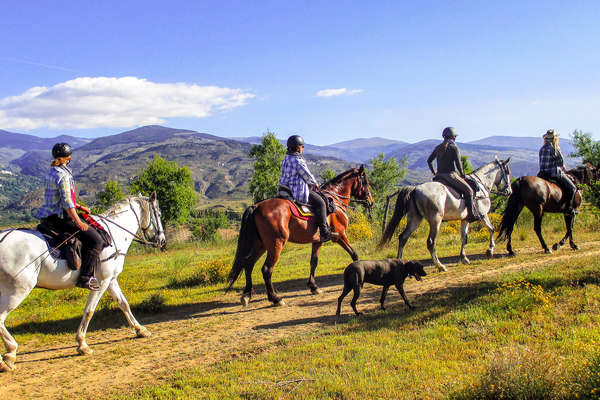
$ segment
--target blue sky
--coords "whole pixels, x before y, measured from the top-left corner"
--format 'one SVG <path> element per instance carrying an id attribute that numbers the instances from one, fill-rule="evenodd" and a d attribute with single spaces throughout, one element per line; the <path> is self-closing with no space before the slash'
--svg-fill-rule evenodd
<path id="1" fill-rule="evenodd" d="M 104 1 L 100 2 L 48 1 L 0 2 L 0 129 L 49 137 L 64 133 L 76 136 L 97 137 L 152 123 L 227 136 L 255 136 L 272 129 L 282 138 L 297 132 L 312 144 L 327 144 L 355 138 L 377 136 L 412 142 L 439 137 L 447 124 L 457 127 L 462 142 L 493 135 L 539 136 L 549 128 L 558 129 L 564 137 L 579 128 L 600 138 L 600 2 L 537 2 L 389 1 L 220 1 Z"/>

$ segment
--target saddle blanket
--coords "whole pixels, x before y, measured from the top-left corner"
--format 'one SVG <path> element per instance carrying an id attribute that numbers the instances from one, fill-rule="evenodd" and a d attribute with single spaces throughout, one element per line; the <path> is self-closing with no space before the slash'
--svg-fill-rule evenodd
<path id="1" fill-rule="evenodd" d="M 289 203 L 290 209 L 293 215 L 298 218 L 302 220 L 308 220 L 313 217 L 315 216 L 308 206 L 304 205 L 300 205 L 290 200 L 285 200 Z"/>

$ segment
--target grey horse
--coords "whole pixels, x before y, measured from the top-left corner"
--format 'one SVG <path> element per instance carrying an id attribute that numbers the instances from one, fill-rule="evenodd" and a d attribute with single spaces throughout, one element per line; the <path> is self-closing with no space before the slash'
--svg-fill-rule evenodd
<path id="1" fill-rule="evenodd" d="M 427 242 L 427 246 L 435 265 L 439 271 L 447 271 L 446 267 L 439 260 L 436 253 L 436 241 L 442 221 L 461 220 L 461 234 L 462 244 L 460 254 L 460 261 L 468 265 L 469 261 L 465 253 L 465 249 L 469 227 L 465 202 L 454 190 L 438 182 L 427 182 L 416 186 L 402 186 L 399 191 L 393 216 L 384 231 L 379 247 L 381 247 L 389 241 L 402 218 L 406 215 L 407 219 L 406 227 L 399 237 L 399 242 L 397 258 L 402 258 L 403 249 L 412 233 L 417 229 L 423 218 L 428 221 L 430 228 Z M 497 159 L 479 168 L 466 176 L 476 182 L 478 188 L 475 200 L 475 206 L 484 217 L 482 221 L 490 232 L 489 247 L 486 254 L 488 258 L 492 258 L 495 244 L 494 237 L 494 227 L 489 218 L 488 213 L 491 207 L 490 193 L 495 186 L 502 195 L 511 195 L 509 159 L 503 161 Z"/>

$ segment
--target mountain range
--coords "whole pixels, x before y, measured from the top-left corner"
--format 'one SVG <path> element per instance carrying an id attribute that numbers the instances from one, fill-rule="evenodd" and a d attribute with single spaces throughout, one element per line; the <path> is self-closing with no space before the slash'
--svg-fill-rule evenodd
<path id="1" fill-rule="evenodd" d="M 29 182 L 41 182 L 51 160 L 50 149 L 55 142 L 68 142 L 75 150 L 71 167 L 74 172 L 80 196 L 89 202 L 108 180 L 115 180 L 124 185 L 143 168 L 154 155 L 159 155 L 169 161 L 175 161 L 180 166 L 187 166 L 191 171 L 196 191 L 207 198 L 215 199 L 224 198 L 247 199 L 253 161 L 248 155 L 252 145 L 261 142 L 262 137 L 222 137 L 194 131 L 152 125 L 142 127 L 117 134 L 93 139 L 64 136 L 45 138 L 0 130 L 0 169 L 12 172 L 11 179 L 25 179 Z M 352 165 L 367 164 L 380 153 L 398 160 L 406 158 L 409 171 L 405 179 L 406 183 L 417 183 L 431 178 L 425 161 L 439 140 L 425 140 L 414 143 L 375 137 L 350 140 L 326 146 L 306 145 L 305 154 L 310 167 L 316 176 L 327 167 L 337 173 Z M 511 169 L 514 176 L 536 174 L 538 166 L 538 150 L 542 142 L 542 138 L 528 137 L 492 136 L 472 142 L 459 143 L 463 155 L 467 155 L 472 165 L 476 167 L 493 160 L 496 155 L 501 158 L 511 157 Z M 0 174 L 0 201 L 0 206 L 12 211 L 19 204 L 24 207 L 39 196 L 32 194 L 31 184 L 27 186 L 27 191 L 20 194 L 21 198 L 15 194 L 13 184 L 10 197 L 3 193 L 2 180 L 10 176 Z M 562 139 L 561 144 L 565 156 L 574 151 L 572 143 L 568 140 Z M 578 160 L 567 157 L 568 166 L 574 166 Z M 38 193 L 41 199 L 41 186 Z"/>

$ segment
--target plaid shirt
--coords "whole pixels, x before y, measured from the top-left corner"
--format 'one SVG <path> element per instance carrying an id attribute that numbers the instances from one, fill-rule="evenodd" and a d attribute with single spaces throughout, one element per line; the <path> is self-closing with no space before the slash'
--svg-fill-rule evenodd
<path id="1" fill-rule="evenodd" d="M 74 183 L 71 171 L 67 167 L 61 166 L 51 167 L 51 169 L 46 177 L 46 187 L 44 195 L 44 203 L 36 214 L 36 218 L 45 218 L 51 215 L 55 214 L 62 218 L 63 213 L 63 209 L 68 209 L 76 207 L 75 198 Z"/>
<path id="2" fill-rule="evenodd" d="M 564 161 L 562 155 L 559 151 L 555 151 L 554 147 L 551 143 L 547 142 L 540 148 L 539 154 L 539 164 L 540 172 L 549 175 L 549 176 L 556 177 L 560 175 L 560 171 L 564 168 Z"/>
<path id="3" fill-rule="evenodd" d="M 309 189 L 309 185 L 317 185 L 316 180 L 309 170 L 303 157 L 298 154 L 289 154 L 284 157 L 281 167 L 281 177 L 279 181 L 279 185 L 286 186 L 290 188 L 295 200 L 304 203 L 308 203 Z"/>

